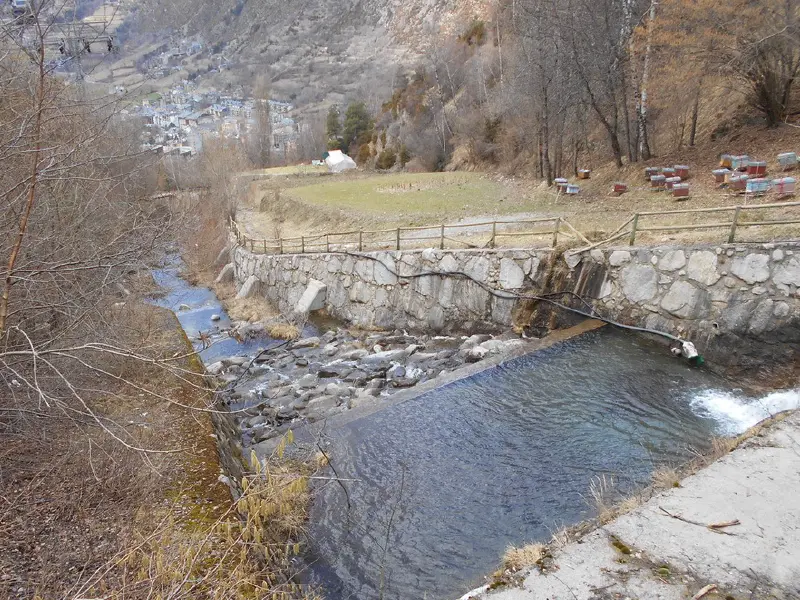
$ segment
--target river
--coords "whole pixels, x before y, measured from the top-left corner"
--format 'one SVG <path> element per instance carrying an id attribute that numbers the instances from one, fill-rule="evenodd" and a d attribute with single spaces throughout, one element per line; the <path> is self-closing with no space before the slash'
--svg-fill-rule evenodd
<path id="1" fill-rule="evenodd" d="M 732 383 L 672 357 L 663 345 L 607 326 L 402 402 L 348 420 L 326 432 L 338 475 L 346 479 L 347 495 L 332 481 L 317 486 L 309 522 L 308 582 L 324 587 L 326 598 L 363 600 L 413 598 L 450 599 L 482 583 L 481 577 L 494 569 L 507 546 L 546 540 L 557 530 L 593 515 L 588 496 L 593 477 L 611 479 L 622 493 L 647 483 L 650 473 L 659 465 L 678 465 L 708 448 L 714 436 L 734 435 L 781 410 L 798 407 L 800 395 L 797 391 L 777 392 L 760 399 L 750 398 Z M 278 341 L 263 337 L 240 343 L 226 335 L 230 322 L 212 291 L 187 284 L 179 275 L 179 265 L 173 264 L 153 274 L 166 293 L 156 302 L 175 311 L 187 334 L 194 339 L 200 331 L 210 333 L 214 344 L 200 353 L 207 364 L 229 355 L 249 356 Z"/>

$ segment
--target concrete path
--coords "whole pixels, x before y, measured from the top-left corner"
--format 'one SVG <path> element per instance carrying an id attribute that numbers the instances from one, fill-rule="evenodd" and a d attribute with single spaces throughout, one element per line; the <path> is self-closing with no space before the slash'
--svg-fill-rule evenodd
<path id="1" fill-rule="evenodd" d="M 784 421 L 771 427 L 697 474 L 684 480 L 681 487 L 660 494 L 629 514 L 554 552 L 555 567 L 542 574 L 537 568 L 527 575 L 521 588 L 501 588 L 495 591 L 479 590 L 463 597 L 490 600 L 667 600 L 690 599 L 707 585 L 714 584 L 719 588 L 702 597 L 709 599 L 781 599 L 800 598 L 800 412 L 796 412 Z M 715 532 L 701 525 L 736 520 L 742 524 L 725 529 L 730 535 Z M 668 516 L 662 510 L 702 524 L 692 524 Z"/>

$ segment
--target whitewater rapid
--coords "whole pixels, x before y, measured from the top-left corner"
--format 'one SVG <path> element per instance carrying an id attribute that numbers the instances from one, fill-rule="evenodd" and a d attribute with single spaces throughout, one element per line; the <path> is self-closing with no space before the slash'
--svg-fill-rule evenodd
<path id="1" fill-rule="evenodd" d="M 736 435 L 742 433 L 762 421 L 776 414 L 781 412 L 800 408 L 800 388 L 796 389 L 772 392 L 761 398 L 753 398 L 740 393 L 716 390 L 708 390 L 695 395 L 690 401 L 691 409 L 701 416 L 709 418 L 717 422 L 723 435 Z"/>

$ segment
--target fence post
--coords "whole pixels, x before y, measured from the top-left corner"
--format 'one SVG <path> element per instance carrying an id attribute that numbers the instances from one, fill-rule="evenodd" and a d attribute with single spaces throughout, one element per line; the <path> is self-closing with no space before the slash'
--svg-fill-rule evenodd
<path id="1" fill-rule="evenodd" d="M 633 218 L 631 234 L 629 240 L 629 245 L 632 246 L 634 245 L 638 223 L 639 213 L 636 213 Z"/>
<path id="2" fill-rule="evenodd" d="M 561 222 L 561 218 L 559 216 L 555 221 L 555 225 L 553 233 L 553 238 L 552 247 L 556 248 L 558 241 L 558 235 L 560 227 Z"/>
<path id="3" fill-rule="evenodd" d="M 254 242 L 255 240 L 251 238 L 250 241 L 251 252 L 254 252 Z"/>
<path id="4" fill-rule="evenodd" d="M 326 252 L 329 253 L 330 253 L 330 247 L 329 234 L 326 233 L 325 235 L 326 243 Z"/>
<path id="5" fill-rule="evenodd" d="M 441 226 L 440 247 L 441 250 L 444 250 L 445 246 L 445 226 L 443 223 Z"/>
<path id="6" fill-rule="evenodd" d="M 264 254 L 267 254 L 267 246 L 266 239 L 263 239 L 263 244 Z"/>
<path id="7" fill-rule="evenodd" d="M 301 254 L 305 254 L 305 245 L 304 236 L 301 236 Z"/>
<path id="8" fill-rule="evenodd" d="M 358 234 L 358 250 L 360 253 L 363 249 L 363 231 L 359 230 Z"/>
<path id="9" fill-rule="evenodd" d="M 738 205 L 735 210 L 728 239 L 728 244 L 734 243 L 735 236 L 738 222 L 739 215 L 742 207 Z"/>
<path id="10" fill-rule="evenodd" d="M 496 245 L 496 231 L 497 223 L 495 220 L 492 224 L 492 236 L 490 242 L 490 247 L 495 249 Z"/>
<path id="11" fill-rule="evenodd" d="M 283 254 L 283 242 L 282 237 L 279 237 L 279 254 Z"/>
<path id="12" fill-rule="evenodd" d="M 400 228 L 398 227 L 396 231 L 396 250 L 399 251 L 400 249 Z"/>

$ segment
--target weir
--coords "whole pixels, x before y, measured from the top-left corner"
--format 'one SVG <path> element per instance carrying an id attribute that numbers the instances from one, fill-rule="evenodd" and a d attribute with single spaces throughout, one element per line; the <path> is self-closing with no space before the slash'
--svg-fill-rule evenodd
<path id="1" fill-rule="evenodd" d="M 346 479 L 347 495 L 339 485 L 324 485 L 318 489 L 311 517 L 312 581 L 322 583 L 331 598 L 452 598 L 479 584 L 509 545 L 548 540 L 556 530 L 592 516 L 587 490 L 600 478 L 614 481 L 621 494 L 648 483 L 650 473 L 660 466 L 676 466 L 709 449 L 713 436 L 737 433 L 753 422 L 749 415 L 768 417 L 774 410 L 797 407 L 800 395 L 794 391 L 760 404 L 715 375 L 674 360 L 657 344 L 606 326 L 510 361 L 359 417 L 357 412 L 331 421 L 324 432 L 339 477 Z"/>
<path id="2" fill-rule="evenodd" d="M 282 433 L 291 429 L 325 447 L 336 469 L 316 487 L 308 543 L 308 583 L 323 584 L 327 598 L 457 597 L 495 567 L 506 546 L 546 540 L 553 531 L 593 515 L 585 497 L 593 481 L 613 479 L 621 494 L 644 484 L 659 465 L 677 466 L 708 447 L 715 435 L 732 435 L 779 410 L 797 408 L 800 398 L 796 390 L 757 398 L 728 380 L 674 358 L 662 343 L 607 326 L 569 339 L 520 341 L 519 334 L 542 335 L 574 324 L 581 317 L 525 297 L 553 295 L 570 306 L 696 338 L 713 352 L 728 335 L 759 342 L 781 327 L 790 343 L 773 347 L 776 356 L 792 356 L 797 317 L 794 249 L 704 249 L 637 249 L 588 254 L 573 264 L 556 254 L 537 251 L 402 252 L 370 255 L 258 256 L 234 247 L 228 272 L 285 308 L 294 306 L 314 279 L 313 304 L 358 325 L 429 329 L 453 335 L 396 331 L 353 334 L 339 330 L 305 330 L 306 339 L 263 353 L 278 341 L 256 336 L 239 345 L 231 338 L 202 351 L 203 357 L 221 382 L 234 382 L 226 397 L 231 406 L 243 410 L 234 420 L 242 439 L 231 442 L 231 429 L 222 432 L 221 453 L 268 457 Z M 230 326 L 211 293 L 181 286 L 174 271 L 160 274 L 157 280 L 180 288 L 166 298 L 192 336 L 207 326 L 213 312 L 222 330 Z M 460 337 L 459 332 L 513 329 L 517 335 Z M 726 315 L 744 306 L 757 308 L 735 324 Z M 720 280 L 735 278 L 744 284 L 735 289 Z M 771 312 L 757 309 L 768 300 Z M 676 289 L 688 292 L 676 300 Z"/>

